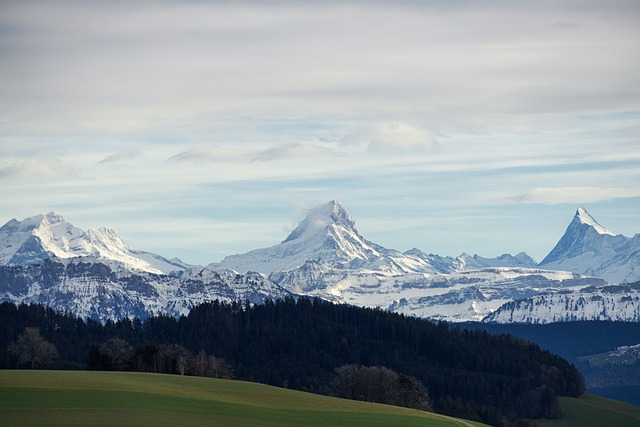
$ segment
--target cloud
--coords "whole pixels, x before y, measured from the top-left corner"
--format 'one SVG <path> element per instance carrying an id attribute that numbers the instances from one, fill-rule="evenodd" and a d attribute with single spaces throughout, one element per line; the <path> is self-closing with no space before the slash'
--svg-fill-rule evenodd
<path id="1" fill-rule="evenodd" d="M 639 182 L 638 103 L 640 96 L 640 43 L 640 2 L 571 1 L 558 8 L 557 2 L 455 2 L 437 1 L 365 2 L 358 0 L 319 2 L 229 2 L 196 0 L 124 3 L 65 0 L 34 2 L 3 2 L 0 24 L 0 68 L 2 76 L 0 103 L 0 179 L 12 185 L 0 185 L 0 200 L 11 200 L 11 216 L 56 210 L 71 212 L 92 209 L 87 220 L 112 209 L 142 213 L 176 212 L 174 229 L 180 229 L 185 212 L 206 217 L 228 205 L 227 217 L 235 219 L 240 212 L 253 216 L 248 221 L 263 222 L 265 212 L 280 212 L 282 224 L 292 219 L 281 207 L 300 202 L 312 205 L 336 198 L 358 210 L 354 216 L 364 221 L 373 211 L 382 221 L 393 208 L 392 222 L 412 216 L 450 221 L 451 228 L 434 228 L 446 246 L 465 223 L 454 224 L 455 211 L 499 208 L 505 214 L 554 210 L 549 204 L 618 197 L 613 203 L 628 218 L 628 229 L 636 233 L 639 198 L 629 199 L 632 185 Z M 414 231 L 386 233 L 398 245 L 430 246 L 429 233 L 416 243 Z M 203 253 L 216 246 L 219 235 L 204 232 L 195 234 Z M 541 239 L 539 230 L 532 230 L 530 240 Z"/>
<path id="2" fill-rule="evenodd" d="M 255 154 L 255 150 L 245 149 L 239 149 L 224 147 L 217 145 L 213 145 L 211 146 L 207 146 L 195 147 L 188 149 L 170 157 L 168 161 L 182 161 L 209 162 L 222 161 L 245 160 L 249 159 Z"/>
<path id="3" fill-rule="evenodd" d="M 555 188 L 536 188 L 525 193 L 513 196 L 507 198 L 507 200 L 519 203 L 534 204 L 545 204 L 549 205 L 569 203 L 574 204 L 599 202 L 609 200 L 621 198 L 631 198 L 640 197 L 640 189 L 617 188 L 613 187 L 559 187 Z"/>
<path id="4" fill-rule="evenodd" d="M 74 169 L 62 163 L 59 159 L 52 158 L 50 159 L 29 159 L 17 161 L 11 165 L 0 169 L 0 179 L 30 178 L 35 177 L 44 177 L 58 179 L 71 177 L 75 175 Z"/>
<path id="5" fill-rule="evenodd" d="M 1 67 L 8 82 L 0 106 L 21 116 L 14 127 L 32 136 L 34 129 L 107 132 L 114 134 L 131 130 L 148 133 L 167 130 L 206 128 L 212 114 L 254 113 L 353 119 L 363 123 L 374 118 L 387 121 L 413 113 L 443 127 L 481 126 L 489 130 L 510 128 L 535 113 L 541 114 L 628 109 L 637 107 L 638 69 L 633 59 L 638 48 L 637 6 L 624 11 L 604 5 L 590 8 L 569 5 L 565 10 L 544 3 L 537 8 L 505 4 L 486 9 L 469 3 L 450 9 L 410 2 L 403 7 L 381 3 L 369 8 L 360 2 L 338 2 L 322 6 L 307 2 L 293 8 L 284 3 L 266 6 L 259 2 L 240 5 L 221 2 L 140 3 L 133 7 L 97 2 L 78 8 L 75 2 L 61 2 L 54 6 L 43 2 L 37 9 L 18 2 L 4 8 Z M 385 142 L 372 144 L 372 149 L 386 147 Z M 571 26 L 570 31 L 557 31 L 557 27 Z M 611 23 L 602 21 L 605 10 Z"/>
<path id="6" fill-rule="evenodd" d="M 324 157 L 338 154 L 336 151 L 329 148 L 312 144 L 294 143 L 284 144 L 262 150 L 255 154 L 252 159 L 255 161 L 273 161 L 291 158 L 313 158 Z"/>
<path id="7" fill-rule="evenodd" d="M 240 149 L 221 147 L 217 145 L 206 147 L 197 147 L 186 150 L 175 155 L 169 158 L 169 161 L 202 161 L 213 162 L 236 161 L 257 161 L 266 162 L 282 160 L 293 158 L 309 158 L 321 156 L 322 157 L 339 154 L 336 151 L 330 148 L 314 144 L 302 143 L 287 143 L 265 148 L 250 148 Z"/>
<path id="8" fill-rule="evenodd" d="M 428 131 L 422 128 L 399 122 L 387 122 L 376 124 L 361 128 L 346 135 L 340 140 L 340 144 L 344 146 L 365 145 L 369 151 L 377 152 L 400 151 L 422 149 L 435 147 L 437 144 L 434 138 L 430 135 Z"/>
<path id="9" fill-rule="evenodd" d="M 98 164 L 113 163 L 117 163 L 132 160 L 140 157 L 140 152 L 136 151 L 122 151 L 124 152 L 119 152 L 108 156 L 97 162 Z"/>

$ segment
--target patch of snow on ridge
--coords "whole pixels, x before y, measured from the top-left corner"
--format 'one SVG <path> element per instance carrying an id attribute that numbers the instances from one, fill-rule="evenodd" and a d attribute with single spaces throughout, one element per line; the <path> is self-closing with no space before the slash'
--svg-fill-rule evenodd
<path id="1" fill-rule="evenodd" d="M 581 223 L 588 225 L 594 228 L 599 234 L 615 236 L 615 234 L 607 229 L 601 226 L 587 211 L 583 206 L 579 206 L 577 211 L 576 216 Z"/>
<path id="2" fill-rule="evenodd" d="M 479 321 L 507 302 L 528 297 L 553 290 L 582 288 L 589 285 L 603 285 L 607 283 L 600 279 L 582 278 L 575 273 L 528 268 L 517 268 L 501 267 L 442 274 L 410 273 L 399 275 L 392 275 L 370 270 L 353 270 L 324 263 L 309 261 L 299 268 L 272 274 L 268 278 L 290 292 L 358 306 L 377 307 L 407 315 L 457 322 L 462 321 Z"/>
<path id="3" fill-rule="evenodd" d="M 633 284 L 583 287 L 578 289 L 566 289 L 547 293 L 543 293 L 526 298 L 508 302 L 486 317 L 484 322 L 507 323 L 519 323 L 542 324 L 573 321 L 615 321 L 640 322 L 640 283 Z"/>

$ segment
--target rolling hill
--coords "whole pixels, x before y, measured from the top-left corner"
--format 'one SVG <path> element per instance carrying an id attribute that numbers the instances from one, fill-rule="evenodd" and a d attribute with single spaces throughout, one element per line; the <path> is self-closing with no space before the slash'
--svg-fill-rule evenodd
<path id="1" fill-rule="evenodd" d="M 301 426 L 386 426 L 393 425 L 433 427 L 484 426 L 476 422 L 472 423 L 426 412 L 390 406 L 333 398 L 246 382 L 171 375 L 113 372 L 65 371 L 22 371 L 0 370 L 0 411 L 3 425 L 20 426 L 46 425 L 59 426 L 83 425 L 118 426 L 128 425 L 145 426 L 177 425 L 186 426 Z"/>

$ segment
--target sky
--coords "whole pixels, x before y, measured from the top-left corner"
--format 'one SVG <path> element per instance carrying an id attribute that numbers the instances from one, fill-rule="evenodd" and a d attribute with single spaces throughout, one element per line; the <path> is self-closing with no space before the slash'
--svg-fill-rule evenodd
<path id="1" fill-rule="evenodd" d="M 280 243 L 312 207 L 336 199 L 352 215 L 362 236 L 383 246 L 404 251 L 416 247 L 428 253 L 456 256 L 464 252 L 488 257 L 525 251 L 540 262 L 560 238 L 580 204 L 606 228 L 630 237 L 640 231 L 640 11 L 639 1 L 296 1 L 138 1 L 0 1 L 0 223 L 54 211 L 79 228 L 113 227 L 131 247 L 198 264 L 220 261 L 224 256 Z"/>

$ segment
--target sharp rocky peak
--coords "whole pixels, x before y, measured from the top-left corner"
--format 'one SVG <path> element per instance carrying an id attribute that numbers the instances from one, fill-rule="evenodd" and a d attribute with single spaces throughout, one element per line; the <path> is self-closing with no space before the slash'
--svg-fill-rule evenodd
<path id="1" fill-rule="evenodd" d="M 600 225 L 589 213 L 583 206 L 579 206 L 577 210 L 573 221 L 571 222 L 578 224 L 584 224 L 590 226 L 594 229 L 600 234 L 612 235 L 616 235 Z"/>
<path id="2" fill-rule="evenodd" d="M 91 257 L 91 260 L 109 261 L 124 265 L 128 268 L 155 273 L 160 273 L 183 269 L 182 262 L 171 262 L 155 254 L 133 250 L 123 241 L 115 230 L 104 228 L 82 230 L 65 221 L 62 216 L 54 212 L 50 212 L 45 215 L 41 214 L 18 221 L 14 219 L 5 224 L 0 230 L 0 265 L 7 264 L 26 265 L 40 263 L 49 258 L 66 259 L 81 257 Z"/>
<path id="3" fill-rule="evenodd" d="M 319 233 L 323 233 L 332 226 L 335 226 L 356 231 L 355 222 L 338 201 L 334 200 L 313 208 L 304 219 L 298 225 L 282 243 L 300 239 L 306 236 L 314 235 Z"/>
<path id="4" fill-rule="evenodd" d="M 583 206 L 579 206 L 574 217 L 561 238 L 549 254 L 541 261 L 540 265 L 546 268 L 559 269 L 564 269 L 581 274 L 593 274 L 594 268 L 602 263 L 602 257 L 606 257 L 605 253 L 611 250 L 611 244 L 617 247 L 626 243 L 624 236 L 618 236 L 600 225 L 588 212 Z M 590 253 L 590 263 L 585 257 L 585 253 Z"/>
<path id="5" fill-rule="evenodd" d="M 65 222 L 64 218 L 59 214 L 53 211 L 52 211 L 42 216 L 41 224 L 44 225 L 51 225 Z"/>
<path id="6" fill-rule="evenodd" d="M 65 222 L 62 216 L 54 212 L 50 212 L 45 215 L 41 214 L 31 217 L 25 218 L 24 220 L 20 221 L 14 218 L 2 226 L 1 230 L 6 233 L 25 232 L 31 232 L 42 227 L 45 227 Z"/>

